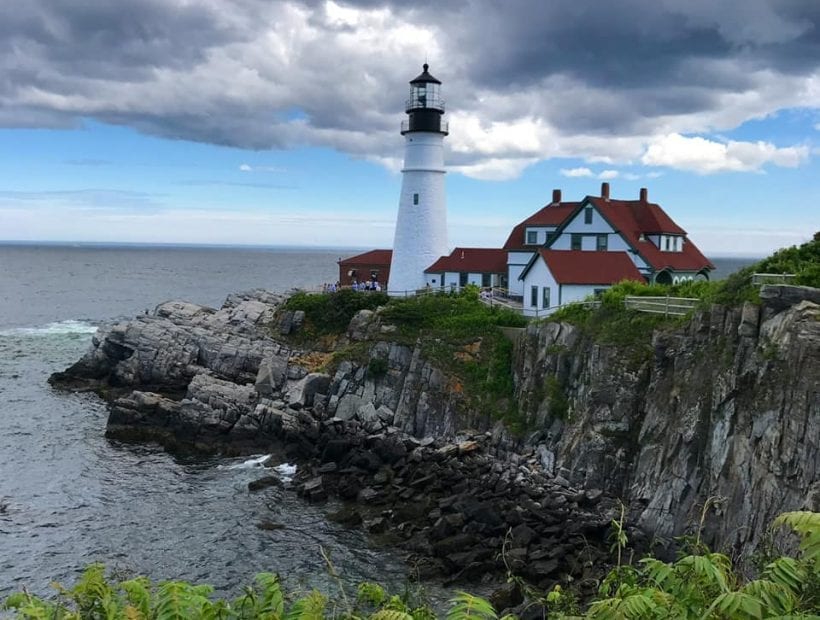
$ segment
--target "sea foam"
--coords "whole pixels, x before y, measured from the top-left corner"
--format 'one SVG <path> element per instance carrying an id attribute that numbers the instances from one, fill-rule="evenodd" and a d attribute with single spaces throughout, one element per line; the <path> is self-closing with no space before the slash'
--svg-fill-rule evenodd
<path id="1" fill-rule="evenodd" d="M 62 335 L 85 334 L 94 334 L 97 330 L 97 326 L 85 321 L 77 320 L 64 320 L 66 321 L 53 322 L 42 326 L 32 327 L 23 327 L 0 330 L 0 336 L 45 336 Z"/>

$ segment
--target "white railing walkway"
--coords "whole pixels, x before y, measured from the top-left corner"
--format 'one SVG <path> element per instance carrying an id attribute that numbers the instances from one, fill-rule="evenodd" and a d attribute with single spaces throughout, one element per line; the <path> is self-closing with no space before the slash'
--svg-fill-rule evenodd
<path id="1" fill-rule="evenodd" d="M 624 300 L 625 308 L 648 313 L 661 314 L 665 316 L 684 316 L 693 310 L 700 300 L 696 298 L 683 298 L 666 296 L 662 297 L 636 296 L 627 296 Z"/>

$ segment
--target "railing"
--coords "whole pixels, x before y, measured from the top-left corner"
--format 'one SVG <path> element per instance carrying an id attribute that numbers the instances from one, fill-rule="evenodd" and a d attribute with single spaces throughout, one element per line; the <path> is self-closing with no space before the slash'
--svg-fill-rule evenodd
<path id="1" fill-rule="evenodd" d="M 627 296 L 624 300 L 624 305 L 628 309 L 649 313 L 662 314 L 665 316 L 684 316 L 693 310 L 700 300 L 696 298 L 685 298 L 671 297 Z"/>
<path id="2" fill-rule="evenodd" d="M 440 130 L 437 130 L 443 133 L 449 133 L 449 121 L 441 119 L 439 124 Z M 406 133 L 410 131 L 410 123 L 409 119 L 401 120 L 401 133 Z M 426 131 L 424 130 L 416 130 L 419 131 Z"/>
<path id="3" fill-rule="evenodd" d="M 763 273 L 754 273 L 752 276 L 752 284 L 756 285 L 769 284 L 786 284 L 792 281 L 796 276 L 796 274 L 785 274 Z"/>
<path id="4" fill-rule="evenodd" d="M 530 318 L 539 319 L 547 317 L 560 310 L 569 307 L 579 307 L 587 309 L 595 309 L 601 306 L 601 302 L 598 300 L 592 300 L 588 301 L 574 301 L 559 305 L 551 306 L 547 308 L 521 308 L 525 316 Z"/>

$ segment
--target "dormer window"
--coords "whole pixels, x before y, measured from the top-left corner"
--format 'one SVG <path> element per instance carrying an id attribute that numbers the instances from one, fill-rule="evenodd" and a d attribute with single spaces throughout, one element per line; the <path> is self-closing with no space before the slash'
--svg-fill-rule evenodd
<path id="1" fill-rule="evenodd" d="M 529 245 L 534 245 L 538 243 L 538 238 L 537 240 L 538 235 L 537 231 L 527 231 L 526 236 L 526 243 Z"/>
<path id="2" fill-rule="evenodd" d="M 593 223 L 593 211 L 592 207 L 586 207 L 584 210 L 584 223 L 588 225 Z"/>

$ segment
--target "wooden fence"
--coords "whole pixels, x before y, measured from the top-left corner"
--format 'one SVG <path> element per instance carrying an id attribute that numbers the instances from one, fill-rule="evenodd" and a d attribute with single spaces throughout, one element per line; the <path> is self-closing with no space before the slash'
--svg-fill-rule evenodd
<path id="1" fill-rule="evenodd" d="M 627 296 L 624 300 L 625 308 L 648 313 L 661 314 L 668 316 L 682 316 L 687 314 L 694 309 L 700 300 L 696 298 L 660 297 L 638 296 Z"/>

